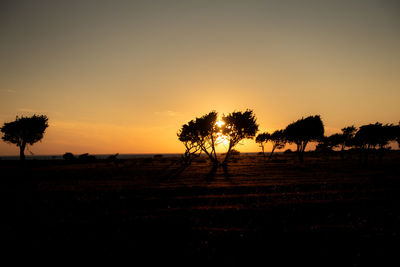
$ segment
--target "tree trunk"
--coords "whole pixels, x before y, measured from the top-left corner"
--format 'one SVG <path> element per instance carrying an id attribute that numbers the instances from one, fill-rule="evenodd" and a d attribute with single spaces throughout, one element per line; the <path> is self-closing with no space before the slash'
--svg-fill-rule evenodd
<path id="1" fill-rule="evenodd" d="M 307 142 L 301 142 L 299 147 L 298 145 L 298 157 L 300 162 L 303 162 L 304 160 L 304 153 L 307 143 Z"/>
<path id="2" fill-rule="evenodd" d="M 20 160 L 23 160 L 21 161 L 25 160 L 25 156 L 24 152 L 26 145 L 26 144 L 24 141 L 20 147 L 19 146 L 20 150 Z"/>
<path id="3" fill-rule="evenodd" d="M 261 145 L 263 157 L 265 162 L 266 159 L 266 156 L 264 151 L 264 147 L 265 146 Z"/>
<path id="4" fill-rule="evenodd" d="M 303 156 L 303 152 L 301 150 L 298 154 L 298 158 L 300 162 L 303 162 L 304 160 Z"/>
<path id="5" fill-rule="evenodd" d="M 273 148 L 269 156 L 269 159 L 267 160 L 271 160 L 273 154 L 275 149 L 275 146 L 273 146 Z"/>
<path id="6" fill-rule="evenodd" d="M 343 161 L 344 159 L 345 147 L 346 146 L 342 145 L 340 156 Z"/>
<path id="7" fill-rule="evenodd" d="M 215 148 L 215 142 L 213 138 L 212 141 L 212 149 L 214 156 L 214 165 L 218 165 L 218 161 Z"/>
<path id="8" fill-rule="evenodd" d="M 212 163 L 215 164 L 215 160 L 212 154 L 213 153 L 211 150 L 210 154 L 204 146 L 203 147 L 202 145 L 201 150 L 205 152 L 205 153 L 209 158 Z"/>
<path id="9" fill-rule="evenodd" d="M 232 147 L 230 142 L 229 147 L 224 160 L 222 164 L 225 165 L 229 164 L 228 163 L 228 159 L 230 155 L 230 154 Z"/>

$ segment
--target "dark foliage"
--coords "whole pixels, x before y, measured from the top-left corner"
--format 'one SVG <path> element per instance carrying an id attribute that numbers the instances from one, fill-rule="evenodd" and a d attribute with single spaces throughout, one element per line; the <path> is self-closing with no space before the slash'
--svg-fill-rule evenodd
<path id="1" fill-rule="evenodd" d="M 299 160 L 303 162 L 303 155 L 306 147 L 309 142 L 316 141 L 320 140 L 324 135 L 324 126 L 319 115 L 314 116 L 310 116 L 306 118 L 301 119 L 288 125 L 284 131 L 286 139 L 289 143 L 295 143 L 297 146 L 297 152 Z"/>
<path id="2" fill-rule="evenodd" d="M 217 135 L 218 131 L 216 123 L 217 122 L 218 114 L 216 111 L 212 111 L 205 115 L 200 118 L 196 118 L 196 123 L 199 135 L 200 141 L 200 146 L 202 150 L 209 158 L 211 162 L 215 165 L 219 164 L 218 163 L 216 152 L 215 148 L 216 144 Z"/>
<path id="3" fill-rule="evenodd" d="M 213 111 L 201 117 L 184 124 L 177 134 L 178 138 L 185 146 L 185 151 L 183 159 L 185 165 L 189 165 L 193 159 L 199 156 L 203 152 L 209 157 L 211 162 L 215 164 L 217 163 L 217 158 L 215 149 L 217 134 L 216 124 L 218 113 Z"/>
<path id="4" fill-rule="evenodd" d="M 271 159 L 273 154 L 276 149 L 283 149 L 285 146 L 286 142 L 286 138 L 284 130 L 276 130 L 271 134 L 271 138 L 270 139 L 272 143 L 273 147 L 269 157 L 269 159 Z"/>
<path id="5" fill-rule="evenodd" d="M 345 148 L 346 147 L 351 147 L 351 142 L 355 135 L 357 131 L 357 128 L 353 125 L 341 129 L 342 131 L 342 142 L 343 140 L 342 147 L 342 152 Z"/>
<path id="6" fill-rule="evenodd" d="M 70 152 L 66 152 L 63 156 L 64 160 L 71 161 L 76 160 L 76 157 Z"/>
<path id="7" fill-rule="evenodd" d="M 255 140 L 256 143 L 258 143 L 262 150 L 262 154 L 265 160 L 266 157 L 264 149 L 265 144 L 269 141 L 271 136 L 268 132 L 266 132 L 258 134 Z"/>
<path id="8" fill-rule="evenodd" d="M 31 117 L 19 117 L 17 116 L 15 121 L 11 122 L 6 122 L 1 129 L 1 132 L 4 134 L 2 138 L 5 142 L 16 144 L 20 149 L 20 159 L 23 160 L 26 158 L 24 152 L 27 145 L 32 145 L 42 139 L 46 129 L 48 126 L 48 120 L 47 116 L 43 115 L 34 115 Z"/>
<path id="9" fill-rule="evenodd" d="M 393 127 L 394 139 L 398 144 L 398 145 L 400 149 L 400 122 L 399 125 L 397 125 Z"/>
<path id="10" fill-rule="evenodd" d="M 87 154 L 89 153 L 85 153 L 78 156 L 79 161 L 80 160 L 83 161 L 92 161 L 96 160 L 96 157 L 93 155 Z"/>
<path id="11" fill-rule="evenodd" d="M 183 161 L 185 165 L 189 165 L 194 158 L 200 155 L 201 151 L 201 148 L 199 144 L 200 140 L 198 135 L 197 126 L 193 120 L 185 124 L 184 124 L 177 134 L 179 140 L 183 143 L 185 147 L 185 151 L 183 157 Z"/>
<path id="12" fill-rule="evenodd" d="M 370 152 L 374 152 L 375 155 L 378 148 L 378 153 L 379 159 L 383 159 L 382 158 L 384 151 L 389 149 L 388 145 L 390 141 L 395 141 L 398 130 L 398 126 L 395 126 L 391 124 L 383 125 L 377 121 L 375 124 L 370 124 L 361 126 L 355 135 L 351 142 L 352 146 L 360 150 L 360 158 L 364 157 L 365 161 L 368 161 L 368 157 Z"/>
<path id="13" fill-rule="evenodd" d="M 329 136 L 325 136 L 319 139 L 319 142 L 316 148 L 316 151 L 324 152 L 328 152 L 341 145 L 344 143 L 344 138 L 342 134 L 337 133 Z"/>
<path id="14" fill-rule="evenodd" d="M 222 130 L 223 134 L 227 136 L 229 141 L 229 146 L 223 164 L 227 165 L 228 161 L 231 151 L 241 140 L 246 139 L 250 139 L 254 138 L 258 130 L 258 124 L 256 123 L 256 119 L 253 111 L 248 109 L 244 112 L 233 112 L 222 118 L 225 123 Z"/>

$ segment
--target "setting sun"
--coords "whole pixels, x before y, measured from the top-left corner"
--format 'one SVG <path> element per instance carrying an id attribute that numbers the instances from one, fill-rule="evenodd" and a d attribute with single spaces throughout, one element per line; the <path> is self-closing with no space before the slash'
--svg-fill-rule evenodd
<path id="1" fill-rule="evenodd" d="M 224 126 L 225 122 L 221 120 L 220 120 L 216 122 L 216 124 L 220 129 L 222 126 L 223 124 Z"/>
<path id="2" fill-rule="evenodd" d="M 400 225 L 400 0 L 248 0 L 189 1 L 177 0 L 74 0 L 0 0 L 0 185 L 2 204 L 1 236 L 8 244 L 1 252 L 12 259 L 21 254 L 40 261 L 57 262 L 65 258 L 71 261 L 127 261 L 130 266 L 144 262 L 151 266 L 170 262 L 177 266 L 244 265 L 379 266 L 390 266 L 399 261 L 398 248 Z"/>
<path id="3" fill-rule="evenodd" d="M 229 142 L 229 140 L 227 136 L 222 133 L 222 126 L 225 125 L 225 122 L 221 120 L 218 120 L 216 123 L 216 124 L 220 129 L 218 133 L 217 134 L 216 144 L 218 145 L 221 144 L 223 145 L 225 149 L 228 148 Z"/>

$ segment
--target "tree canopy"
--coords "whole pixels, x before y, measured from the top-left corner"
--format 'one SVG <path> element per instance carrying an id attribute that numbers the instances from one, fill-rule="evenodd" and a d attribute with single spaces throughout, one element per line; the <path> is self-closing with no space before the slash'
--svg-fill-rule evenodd
<path id="1" fill-rule="evenodd" d="M 312 141 L 317 141 L 324 136 L 324 126 L 321 119 L 319 115 L 315 115 L 300 119 L 288 125 L 284 131 L 286 139 L 289 143 L 295 143 L 297 146 L 297 150 L 298 156 L 300 161 L 303 161 L 303 154 L 308 143 Z"/>
<path id="2" fill-rule="evenodd" d="M 222 119 L 225 123 L 222 130 L 223 134 L 228 138 L 229 142 L 229 146 L 223 164 L 227 164 L 231 151 L 241 140 L 246 139 L 250 139 L 254 138 L 258 130 L 258 125 L 256 121 L 255 115 L 252 110 L 248 109 L 243 112 L 233 112 L 223 117 Z"/>
<path id="3" fill-rule="evenodd" d="M 185 145 L 186 151 L 185 149 L 184 159 L 187 164 L 196 156 L 203 152 L 210 158 L 211 162 L 215 164 L 217 163 L 217 158 L 215 149 L 217 136 L 216 121 L 217 121 L 218 113 L 212 110 L 211 112 L 201 117 L 184 124 L 177 134 L 179 140 Z"/>
<path id="4" fill-rule="evenodd" d="M 267 132 L 265 132 L 258 134 L 256 137 L 255 142 L 258 143 L 262 150 L 262 153 L 265 160 L 265 155 L 264 146 L 270 139 L 271 135 Z"/>
<path id="5" fill-rule="evenodd" d="M 273 154 L 276 149 L 281 149 L 285 147 L 286 142 L 286 138 L 284 130 L 275 130 L 271 135 L 270 140 L 272 143 L 273 148 L 270 154 L 269 159 L 271 159 Z"/>
<path id="6" fill-rule="evenodd" d="M 1 131 L 4 135 L 2 137 L 3 140 L 10 143 L 15 144 L 20 148 L 20 159 L 24 161 L 25 157 L 24 152 L 26 145 L 32 145 L 42 139 L 46 129 L 48 126 L 48 120 L 47 116 L 43 115 L 34 115 L 31 117 L 19 117 L 17 116 L 15 121 L 11 122 L 6 122 L 1 129 Z"/>
<path id="7" fill-rule="evenodd" d="M 248 109 L 245 111 L 236 111 L 222 117 L 222 122 L 218 123 L 218 113 L 214 111 L 193 120 L 182 126 L 178 133 L 179 140 L 184 143 L 186 149 L 185 156 L 189 158 L 204 152 L 216 166 L 219 164 L 215 147 L 222 142 L 228 142 L 227 152 L 222 163 L 225 167 L 234 148 L 244 139 L 252 139 L 256 136 L 255 141 L 261 148 L 265 160 L 265 144 L 271 142 L 272 146 L 272 150 L 269 157 L 270 159 L 276 149 L 282 149 L 288 143 L 297 145 L 297 153 L 299 161 L 303 161 L 304 155 L 307 145 L 311 142 L 318 142 L 316 150 L 323 152 L 332 152 L 336 147 L 341 149 L 340 157 L 344 158 L 346 147 L 353 148 L 368 153 L 368 150 L 379 148 L 380 155 L 386 150 L 390 149 L 389 144 L 393 141 L 400 142 L 400 125 L 386 124 L 379 123 L 364 125 L 357 129 L 354 125 L 342 128 L 340 133 L 335 133 L 329 136 L 324 136 L 324 125 L 319 115 L 304 117 L 290 124 L 284 130 L 277 130 L 272 133 L 264 132 L 257 135 L 258 127 L 255 115 L 252 110 Z"/>

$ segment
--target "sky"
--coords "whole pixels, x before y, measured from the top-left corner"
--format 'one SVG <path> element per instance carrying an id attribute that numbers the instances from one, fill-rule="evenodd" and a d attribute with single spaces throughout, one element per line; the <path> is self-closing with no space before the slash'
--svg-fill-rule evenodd
<path id="1" fill-rule="evenodd" d="M 49 117 L 49 126 L 42 141 L 29 148 L 36 155 L 72 153 L 181 153 L 185 149 L 175 136 L 179 128 L 190 120 L 215 110 L 221 115 L 234 111 L 243 111 L 248 108 L 254 111 L 262 132 L 280 129 L 302 117 L 319 114 L 324 122 L 326 134 L 338 132 L 345 126 L 380 122 L 397 124 L 400 120 L 400 2 L 393 0 L 277 1 L 222 1 L 107 1 L 103 0 L 33 1 L 2 1 L 0 7 L 0 123 L 12 121 L 18 116 L 44 114 Z M 19 150 L 14 145 L 0 142 L 0 155 L 17 155 Z M 249 152 L 260 150 L 252 139 L 238 146 L 238 151 Z"/>

